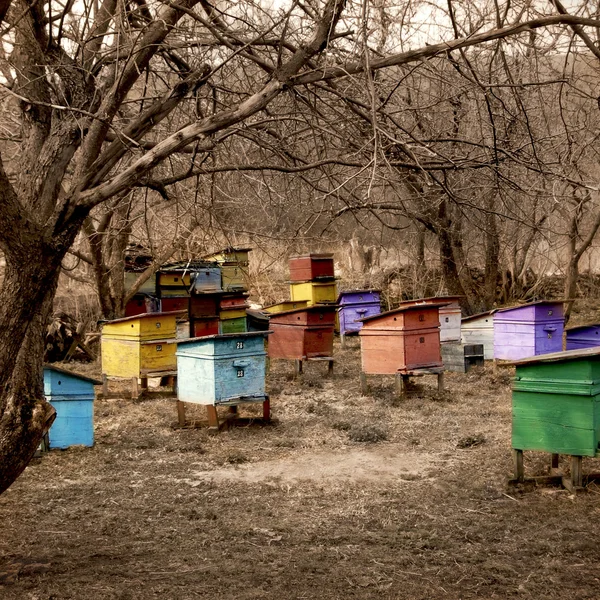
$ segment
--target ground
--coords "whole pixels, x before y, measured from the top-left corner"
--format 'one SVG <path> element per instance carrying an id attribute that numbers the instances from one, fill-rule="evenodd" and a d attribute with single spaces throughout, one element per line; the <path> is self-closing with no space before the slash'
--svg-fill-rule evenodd
<path id="1" fill-rule="evenodd" d="M 206 429 L 175 430 L 176 412 L 172 399 L 96 400 L 96 447 L 50 452 L 32 463 L 23 475 L 0 499 L 0 598 L 41 600 L 86 599 L 213 598 L 236 599 L 349 599 L 591 598 L 600 598 L 600 488 L 593 485 L 577 497 L 557 487 L 518 491 L 506 486 L 512 470 L 510 443 L 510 369 L 486 369 L 446 376 L 447 392 L 437 394 L 434 377 L 417 380 L 407 399 L 395 400 L 391 378 L 373 376 L 370 396 L 359 393 L 359 350 L 355 338 L 346 350 L 336 349 L 337 362 L 333 379 L 326 379 L 324 364 L 309 364 L 303 377 L 294 381 L 290 362 L 274 362 L 268 380 L 275 425 L 253 425 L 210 436 Z M 548 455 L 526 453 L 526 470 L 540 474 L 548 469 Z M 191 405 L 187 416 L 201 420 L 205 412 Z M 600 470 L 596 460 L 585 460 L 584 471 Z M 98 375 L 96 365 L 84 372 Z"/>

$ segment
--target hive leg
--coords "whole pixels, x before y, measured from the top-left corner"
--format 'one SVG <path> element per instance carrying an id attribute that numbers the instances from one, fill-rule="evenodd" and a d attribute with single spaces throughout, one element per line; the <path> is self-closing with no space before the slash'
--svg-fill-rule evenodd
<path id="1" fill-rule="evenodd" d="M 328 369 L 327 374 L 328 376 L 332 376 L 333 375 L 334 367 L 334 360 L 329 360 L 328 363 Z"/>
<path id="2" fill-rule="evenodd" d="M 438 392 L 440 392 L 440 393 L 444 391 L 444 373 L 442 372 L 437 375 Z"/>
<path id="3" fill-rule="evenodd" d="M 103 398 L 107 398 L 109 393 L 108 384 L 108 378 L 107 376 L 104 372 L 102 375 L 102 392 Z"/>
<path id="4" fill-rule="evenodd" d="M 369 390 L 368 385 L 366 373 L 362 372 L 360 374 L 360 386 L 361 394 L 363 395 L 367 395 Z"/>
<path id="5" fill-rule="evenodd" d="M 559 465 L 559 454 L 553 453 L 551 456 L 551 469 L 557 469 Z"/>
<path id="6" fill-rule="evenodd" d="M 271 399 L 267 398 L 263 401 L 263 420 L 266 422 L 270 422 L 271 416 L 270 404 L 270 400 Z"/>
<path id="7" fill-rule="evenodd" d="M 138 399 L 139 395 L 138 378 L 133 376 L 132 380 L 131 395 L 132 399 Z"/>
<path id="8" fill-rule="evenodd" d="M 302 359 L 296 359 L 295 362 L 295 375 L 297 375 L 302 374 L 303 370 L 303 363 Z"/>
<path id="9" fill-rule="evenodd" d="M 177 400 L 176 405 L 177 405 L 178 423 L 180 427 L 185 427 L 186 423 L 185 406 L 184 402 Z"/>
<path id="10" fill-rule="evenodd" d="M 207 409 L 207 414 L 209 426 L 209 431 L 215 432 L 219 432 L 219 421 L 216 407 L 208 404 Z"/>
<path id="11" fill-rule="evenodd" d="M 395 389 L 397 398 L 402 398 L 405 392 L 406 388 L 404 375 L 400 373 L 396 373 L 395 378 Z M 408 380 L 408 377 L 405 379 Z"/>
<path id="12" fill-rule="evenodd" d="M 571 478 L 572 484 L 574 488 L 581 487 L 583 486 L 582 463 L 582 456 L 571 456 Z"/>
<path id="13" fill-rule="evenodd" d="M 523 450 L 513 449 L 513 459 L 515 478 L 517 482 L 524 482 L 524 473 L 523 454 Z"/>
<path id="14" fill-rule="evenodd" d="M 342 349 L 345 348 L 345 338 L 344 334 L 340 334 L 340 344 Z"/>

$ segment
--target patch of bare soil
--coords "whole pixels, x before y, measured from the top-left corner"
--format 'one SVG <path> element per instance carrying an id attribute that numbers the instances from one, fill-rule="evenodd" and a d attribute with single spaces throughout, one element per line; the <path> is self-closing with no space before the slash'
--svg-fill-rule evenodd
<path id="1" fill-rule="evenodd" d="M 275 422 L 272 426 L 249 425 L 209 437 L 206 428 L 177 430 L 175 405 L 171 399 L 149 399 L 134 403 L 126 398 L 96 401 L 96 447 L 51 452 L 29 466 L 21 478 L 0 498 L 0 598 L 20 600 L 193 598 L 254 599 L 471 599 L 475 598 L 592 599 L 600 598 L 600 488 L 593 487 L 577 498 L 558 488 L 539 488 L 529 492 L 510 490 L 505 485 L 511 473 L 510 430 L 510 370 L 492 371 L 491 367 L 466 374 L 446 374 L 447 392 L 437 394 L 433 377 L 416 380 L 406 400 L 395 399 L 392 378 L 373 377 L 370 396 L 359 394 L 359 350 L 336 348 L 336 371 L 332 379 L 324 378 L 325 365 L 309 364 L 305 375 L 294 381 L 291 363 L 275 362 L 268 379 Z M 549 467 L 549 456 L 526 453 L 526 469 L 541 474 Z M 201 407 L 188 406 L 188 418 L 200 420 L 206 418 Z M 584 470 L 599 469 L 598 461 L 586 460 Z M 98 366 L 84 366 L 87 375 L 98 375 Z M 248 407 L 241 414 L 251 415 L 259 407 Z"/>

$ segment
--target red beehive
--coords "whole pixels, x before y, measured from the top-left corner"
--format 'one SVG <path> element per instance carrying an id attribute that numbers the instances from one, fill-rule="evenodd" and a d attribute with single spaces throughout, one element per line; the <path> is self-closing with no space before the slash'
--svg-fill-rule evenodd
<path id="1" fill-rule="evenodd" d="M 317 279 L 334 278 L 334 267 L 333 254 L 311 254 L 304 256 L 292 257 L 289 261 L 290 281 L 309 281 Z"/>
<path id="2" fill-rule="evenodd" d="M 165 297 L 160 299 L 161 307 L 161 312 L 172 312 L 177 311 L 188 310 L 189 297 Z"/>
<path id="3" fill-rule="evenodd" d="M 270 358 L 295 359 L 300 360 L 308 358 L 329 357 L 333 356 L 333 346 L 336 305 L 317 305 L 315 306 L 272 314 L 270 317 L 269 328 L 272 332 L 269 338 L 268 353 Z"/>
<path id="4" fill-rule="evenodd" d="M 246 309 L 249 305 L 247 299 L 249 295 L 248 293 L 239 293 L 235 294 L 228 294 L 221 297 L 220 304 L 220 310 L 235 309 Z"/>
<path id="5" fill-rule="evenodd" d="M 191 320 L 190 323 L 190 337 L 203 337 L 211 335 L 219 335 L 219 317 L 214 318 L 206 318 Z"/>
<path id="6" fill-rule="evenodd" d="M 189 315 L 191 319 L 207 318 L 209 317 L 214 318 L 218 317 L 218 312 L 220 300 L 220 294 L 192 294 L 189 299 Z"/>
<path id="7" fill-rule="evenodd" d="M 394 374 L 399 372 L 443 366 L 440 350 L 439 305 L 419 305 L 402 307 L 383 313 L 362 320 L 363 326 L 359 333 L 361 345 L 362 371 L 367 374 Z"/>

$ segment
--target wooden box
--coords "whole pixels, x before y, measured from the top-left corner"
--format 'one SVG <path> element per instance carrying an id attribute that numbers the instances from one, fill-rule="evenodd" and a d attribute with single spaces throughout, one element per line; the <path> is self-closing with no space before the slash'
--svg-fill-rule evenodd
<path id="1" fill-rule="evenodd" d="M 269 330 L 269 317 L 268 313 L 263 312 L 259 310 L 247 309 L 246 312 L 247 330 L 252 332 L 265 331 Z"/>
<path id="2" fill-rule="evenodd" d="M 374 316 L 363 319 L 363 326 L 360 331 L 362 370 L 365 374 L 388 374 L 419 369 L 443 367 L 440 351 L 439 322 L 439 307 L 435 305 L 418 305 L 416 306 L 406 306 Z"/>
<path id="3" fill-rule="evenodd" d="M 157 289 L 168 288 L 181 288 L 187 291 L 190 287 L 191 283 L 191 271 L 180 270 L 182 271 L 157 271 Z"/>
<path id="4" fill-rule="evenodd" d="M 250 294 L 237 292 L 239 293 L 221 295 L 219 306 L 221 310 L 234 309 L 246 309 L 249 305 L 247 300 L 249 295 Z"/>
<path id="5" fill-rule="evenodd" d="M 302 360 L 308 358 L 331 357 L 333 353 L 334 326 L 301 326 L 273 323 L 272 319 L 268 327 L 272 332 L 268 345 L 269 357 L 273 359 L 293 359 Z"/>
<path id="6" fill-rule="evenodd" d="M 214 318 L 218 317 L 221 295 L 219 294 L 191 294 L 189 302 L 189 315 L 191 319 L 206 318 Z"/>
<path id="7" fill-rule="evenodd" d="M 203 337 L 207 336 L 218 335 L 220 330 L 220 322 L 218 317 L 214 317 L 210 318 L 190 319 L 190 337 Z"/>
<path id="8" fill-rule="evenodd" d="M 105 322 L 102 327 L 101 342 L 102 372 L 108 376 L 129 378 L 134 377 L 140 377 L 151 372 L 170 371 L 175 369 L 175 344 L 166 341 L 176 339 L 176 318 L 182 313 L 151 313 Z"/>
<path id="9" fill-rule="evenodd" d="M 221 280 L 221 268 L 217 265 L 205 265 L 207 266 L 197 268 L 194 272 L 191 287 L 192 294 L 205 293 L 213 293 L 223 291 Z"/>
<path id="10" fill-rule="evenodd" d="M 463 318 L 461 324 L 461 342 L 464 344 L 479 344 L 483 345 L 484 351 L 484 360 L 490 360 L 494 358 L 494 332 L 493 315 L 496 311 L 493 310 Z"/>
<path id="11" fill-rule="evenodd" d="M 248 289 L 247 280 L 248 275 L 247 270 L 238 263 L 225 262 L 220 264 L 222 281 L 222 291 L 229 292 L 243 291 Z"/>
<path id="12" fill-rule="evenodd" d="M 594 348 L 600 345 L 600 324 L 590 324 L 566 329 L 566 350 L 573 350 L 587 348 Z"/>
<path id="13" fill-rule="evenodd" d="M 380 290 L 353 290 L 341 292 L 338 297 L 337 302 L 339 306 L 338 319 L 339 317 L 339 330 L 342 335 L 358 332 L 362 327 L 362 323 L 361 319 L 379 314 L 381 313 L 380 294 Z"/>
<path id="14" fill-rule="evenodd" d="M 532 450 L 579 456 L 597 456 L 600 439 L 600 348 L 591 348 L 542 355 L 515 362 L 516 372 L 513 383 L 512 402 L 513 421 L 512 426 L 512 447 L 517 450 Z"/>
<path id="15" fill-rule="evenodd" d="M 444 370 L 463 373 L 467 372 L 473 367 L 484 365 L 484 348 L 482 344 L 472 344 L 466 345 L 459 342 L 450 342 L 441 344 L 441 353 Z"/>
<path id="16" fill-rule="evenodd" d="M 562 350 L 562 339 L 564 326 L 563 307 L 562 302 L 543 301 L 499 310 L 494 314 L 494 359 L 511 360 L 516 360 L 533 356 L 557 352 Z"/>
<path id="17" fill-rule="evenodd" d="M 313 282 L 295 283 L 290 283 L 290 293 L 292 301 L 307 301 L 309 306 L 321 303 L 335 303 L 337 298 L 337 287 L 335 281 L 325 282 L 321 282 L 311 281 Z"/>
<path id="18" fill-rule="evenodd" d="M 186 296 L 179 296 L 175 297 L 164 297 L 160 299 L 160 307 L 162 312 L 188 311 L 190 297 Z"/>
<path id="19" fill-rule="evenodd" d="M 441 296 L 437 297 L 433 297 L 402 301 L 399 306 L 411 306 L 423 304 L 439 305 L 440 335 L 440 340 L 442 343 L 447 342 L 458 342 L 461 338 L 461 310 L 459 302 L 461 296 Z"/>
<path id="20" fill-rule="evenodd" d="M 272 305 L 264 307 L 261 311 L 268 313 L 275 313 L 288 311 L 297 309 L 302 308 L 306 308 L 308 305 L 308 300 L 303 300 L 301 301 L 286 301 Z"/>
<path id="21" fill-rule="evenodd" d="M 280 324 L 302 326 L 321 326 L 334 327 L 337 305 L 316 305 L 309 307 L 286 311 L 272 314 L 269 321 L 273 324 Z"/>
<path id="22" fill-rule="evenodd" d="M 50 429 L 48 436 L 50 449 L 58 448 L 63 449 L 76 445 L 81 445 L 90 447 L 94 445 L 94 432 L 93 409 L 95 396 L 94 385 L 101 385 L 101 382 L 52 366 L 44 366 L 44 393 L 46 398 L 56 410 L 56 418 Z"/>
<path id="23" fill-rule="evenodd" d="M 334 277 L 334 265 L 333 254 L 310 254 L 310 255 L 291 257 L 289 260 L 290 281 L 301 282 L 311 281 L 321 278 L 330 279 Z"/>
<path id="24" fill-rule="evenodd" d="M 254 400 L 264 402 L 265 393 L 266 352 L 263 343 L 268 332 L 255 332 L 229 335 L 222 335 L 186 340 L 180 343 L 177 353 L 178 400 L 207 405 L 215 405 L 241 399 L 245 402 Z"/>
<path id="25" fill-rule="evenodd" d="M 155 297 L 140 293 L 133 296 L 131 300 L 126 304 L 125 311 L 125 317 L 133 316 L 141 314 L 156 312 L 160 312 L 160 301 Z"/>
<path id="26" fill-rule="evenodd" d="M 219 328 L 219 333 L 224 334 L 243 333 L 247 331 L 247 320 L 246 315 L 244 310 L 244 316 L 222 320 L 220 321 Z"/>

